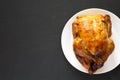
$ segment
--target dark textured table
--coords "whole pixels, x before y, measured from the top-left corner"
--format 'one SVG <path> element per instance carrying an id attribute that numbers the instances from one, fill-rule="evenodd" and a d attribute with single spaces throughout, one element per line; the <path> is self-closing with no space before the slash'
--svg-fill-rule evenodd
<path id="1" fill-rule="evenodd" d="M 94 8 L 102 8 L 110 11 L 114 13 L 119 17 L 120 17 L 120 1 L 118 0 L 7 0 L 9 1 L 4 0 L 0 0 L 0 80 L 119 80 L 120 78 L 120 66 L 119 66 L 115 69 L 107 73 L 98 75 L 89 75 L 81 72 L 72 67 L 68 62 L 64 56 L 61 47 L 61 33 L 64 26 L 68 19 L 76 13 L 83 9 L 96 7 Z"/>

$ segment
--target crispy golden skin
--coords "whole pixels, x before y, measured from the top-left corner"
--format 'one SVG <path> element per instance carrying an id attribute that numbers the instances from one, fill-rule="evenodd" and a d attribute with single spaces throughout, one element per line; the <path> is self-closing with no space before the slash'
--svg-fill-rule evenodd
<path id="1" fill-rule="evenodd" d="M 108 57 L 112 52 L 114 48 L 114 44 L 111 38 L 110 37 L 112 33 L 111 30 L 111 23 L 110 16 L 108 15 L 102 16 L 104 15 L 99 14 L 98 15 L 90 16 L 83 16 L 77 17 L 77 19 L 74 23 L 73 21 L 72 27 L 72 31 L 74 39 L 73 46 L 73 48 L 77 58 L 83 66 L 87 69 L 89 70 L 87 71 L 91 74 L 101 67 L 102 67 L 104 63 L 107 59 Z"/>

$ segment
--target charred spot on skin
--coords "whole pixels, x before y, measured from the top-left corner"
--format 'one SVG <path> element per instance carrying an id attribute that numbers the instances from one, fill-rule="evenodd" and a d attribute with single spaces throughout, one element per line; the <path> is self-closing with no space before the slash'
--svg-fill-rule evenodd
<path id="1" fill-rule="evenodd" d="M 76 19 L 78 19 L 82 17 L 83 16 L 77 16 Z"/>
<path id="2" fill-rule="evenodd" d="M 94 54 L 95 57 L 99 57 L 101 53 L 100 51 L 96 51 Z"/>
<path id="3" fill-rule="evenodd" d="M 101 20 L 101 22 L 106 23 L 106 21 L 105 20 Z"/>
<path id="4" fill-rule="evenodd" d="M 110 21 L 110 16 L 109 15 L 105 15 L 105 17 L 104 17 L 106 21 Z"/>
<path id="5" fill-rule="evenodd" d="M 89 74 L 93 74 L 96 70 L 97 69 L 96 66 L 97 66 L 93 60 L 90 61 L 90 66 L 88 72 L 89 70 Z"/>
<path id="6" fill-rule="evenodd" d="M 78 30 L 77 29 L 78 25 L 75 21 L 73 24 L 72 22 L 72 27 L 73 37 L 76 38 L 79 34 L 78 35 Z"/>

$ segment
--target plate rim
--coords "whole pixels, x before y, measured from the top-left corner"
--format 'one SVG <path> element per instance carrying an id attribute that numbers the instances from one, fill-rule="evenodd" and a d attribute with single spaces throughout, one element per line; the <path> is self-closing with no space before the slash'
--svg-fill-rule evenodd
<path id="1" fill-rule="evenodd" d="M 84 71 L 81 70 L 77 68 L 70 62 L 65 54 L 65 52 L 63 46 L 63 36 L 65 29 L 66 25 L 70 22 L 70 20 L 81 12 L 89 10 L 102 10 L 103 11 L 111 14 L 118 18 L 120 21 L 120 18 L 113 13 L 111 11 L 100 8 L 88 8 L 86 9 L 80 10 L 80 11 L 72 15 L 72 17 L 70 17 L 64 26 L 62 30 L 61 39 L 61 45 L 63 53 L 68 62 L 76 69 L 80 71 L 88 74 L 88 72 Z M 120 64 L 120 61 L 119 64 L 114 67 L 114 68 L 107 71 L 104 71 L 100 73 L 96 73 L 96 72 L 93 74 L 101 74 L 106 73 L 113 70 L 114 69 Z M 80 64 L 81 64 L 81 63 L 80 62 Z"/>

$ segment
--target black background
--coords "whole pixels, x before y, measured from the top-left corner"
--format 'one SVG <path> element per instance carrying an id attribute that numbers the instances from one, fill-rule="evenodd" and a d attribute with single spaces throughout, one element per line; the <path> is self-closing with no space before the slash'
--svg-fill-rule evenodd
<path id="1" fill-rule="evenodd" d="M 104 74 L 96 75 L 89 75 L 81 72 L 72 67 L 68 62 L 64 56 L 61 47 L 61 36 L 62 30 L 65 24 L 70 17 L 81 10 L 88 8 L 102 8 L 110 11 L 114 13 L 119 17 L 120 17 L 120 1 L 118 0 L 6 0 L 1 0 L 0 3 L 0 80 L 119 80 L 120 76 L 120 66 L 119 66 L 115 69 L 114 70 Z"/>

